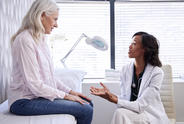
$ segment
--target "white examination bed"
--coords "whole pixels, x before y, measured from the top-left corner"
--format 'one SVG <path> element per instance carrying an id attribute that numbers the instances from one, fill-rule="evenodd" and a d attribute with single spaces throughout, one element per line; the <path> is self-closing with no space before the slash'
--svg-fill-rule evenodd
<path id="1" fill-rule="evenodd" d="M 32 116 L 19 116 L 12 114 L 8 111 L 8 102 L 7 100 L 1 104 L 0 105 L 0 124 L 76 124 L 76 120 L 75 120 L 74 116 L 65 114 L 58 114 L 48 115 Z"/>

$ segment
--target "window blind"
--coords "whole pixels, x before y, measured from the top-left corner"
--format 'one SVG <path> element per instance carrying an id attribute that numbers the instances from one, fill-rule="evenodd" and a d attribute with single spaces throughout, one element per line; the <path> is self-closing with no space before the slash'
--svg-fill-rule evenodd
<path id="1" fill-rule="evenodd" d="M 84 32 L 88 37 L 99 36 L 105 39 L 108 44 L 110 43 L 110 14 L 109 3 L 107 2 L 63 2 L 59 3 L 58 2 L 59 9 L 58 28 L 54 30 L 53 31 L 51 35 L 49 37 L 52 55 L 54 62 L 55 67 L 62 66 L 59 59 L 63 58 L 80 36 Z M 96 49 L 91 46 L 86 44 L 85 39 L 84 37 L 79 43 L 74 50 L 67 58 L 65 62 L 68 68 L 83 70 L 87 72 L 87 74 L 86 78 L 103 78 L 105 74 L 105 69 L 109 68 L 110 66 L 110 54 L 109 50 L 107 51 L 100 51 Z"/>
<path id="2" fill-rule="evenodd" d="M 128 51 L 129 45 L 132 40 L 132 35 L 136 32 L 140 31 L 144 31 L 149 33 L 153 35 L 159 40 L 160 46 L 160 58 L 163 64 L 171 64 L 173 71 L 173 77 L 184 77 L 184 65 L 183 67 L 184 59 L 184 40 L 183 42 L 184 36 L 184 2 L 115 2 L 115 39 L 116 37 L 115 44 L 115 53 L 116 58 L 115 63 L 116 68 L 119 69 L 125 64 L 131 60 L 128 57 Z"/>

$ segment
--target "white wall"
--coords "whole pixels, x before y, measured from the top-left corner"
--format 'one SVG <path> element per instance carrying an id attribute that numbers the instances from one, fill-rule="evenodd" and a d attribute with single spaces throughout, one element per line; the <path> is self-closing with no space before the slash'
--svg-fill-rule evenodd
<path id="1" fill-rule="evenodd" d="M 184 82 L 175 82 L 174 85 L 174 92 L 175 102 L 176 116 L 176 121 L 179 122 L 183 122 L 183 124 L 184 124 L 184 103 L 183 105 L 184 101 Z"/>
<path id="2" fill-rule="evenodd" d="M 92 124 L 110 124 L 111 118 L 112 120 L 113 113 L 116 108 L 116 105 L 100 98 L 96 96 L 91 95 L 89 91 L 89 90 L 91 86 L 95 86 L 95 87 L 99 86 L 98 80 L 91 80 L 89 81 L 84 81 L 84 83 L 82 85 L 82 89 L 83 93 L 91 98 L 92 98 L 94 105 L 94 115 Z M 183 123 L 177 123 L 180 124 L 184 124 L 184 107 L 183 102 L 184 104 L 184 82 L 175 82 L 174 85 L 174 95 L 175 99 L 176 115 L 176 121 L 179 122 L 183 122 Z M 104 83 L 108 83 L 105 85 L 114 93 L 118 93 L 120 92 L 119 83 L 117 82 L 113 83 L 111 82 L 107 82 L 103 81 Z"/>
<path id="3" fill-rule="evenodd" d="M 21 24 L 22 20 L 22 19 L 30 7 L 32 3 L 35 0 L 0 0 L 0 103 L 4 101 L 7 97 L 7 90 L 6 90 L 8 85 L 6 85 L 10 82 L 11 78 L 11 71 L 12 65 L 11 58 L 10 39 L 15 32 L 17 31 Z"/>

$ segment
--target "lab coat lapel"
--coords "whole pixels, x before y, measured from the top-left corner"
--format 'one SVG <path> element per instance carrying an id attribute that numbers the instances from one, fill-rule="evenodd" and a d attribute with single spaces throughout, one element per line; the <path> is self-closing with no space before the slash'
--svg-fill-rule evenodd
<path id="1" fill-rule="evenodd" d="M 126 95 L 129 96 L 130 96 L 131 92 L 131 86 L 132 82 L 133 72 L 134 63 L 133 60 L 127 68 L 126 71 L 126 81 L 125 79 L 126 85 L 125 84 L 126 89 Z"/>
<path id="2" fill-rule="evenodd" d="M 153 66 L 149 64 L 148 63 L 145 69 L 145 71 L 142 78 L 141 85 L 139 91 L 139 95 L 137 96 L 140 96 L 141 95 L 144 88 L 145 86 L 146 88 L 149 84 L 151 75 L 152 74 Z"/>

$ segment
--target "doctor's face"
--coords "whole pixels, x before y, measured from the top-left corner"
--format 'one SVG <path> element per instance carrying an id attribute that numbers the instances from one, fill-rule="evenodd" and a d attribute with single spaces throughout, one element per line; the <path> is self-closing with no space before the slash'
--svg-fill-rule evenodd
<path id="1" fill-rule="evenodd" d="M 142 36 L 141 35 L 137 35 L 133 37 L 133 40 L 129 47 L 129 53 L 128 51 L 129 58 L 140 58 L 144 57 L 144 49 L 142 45 L 142 41 L 141 43 L 142 39 Z"/>

